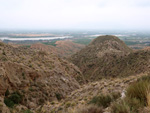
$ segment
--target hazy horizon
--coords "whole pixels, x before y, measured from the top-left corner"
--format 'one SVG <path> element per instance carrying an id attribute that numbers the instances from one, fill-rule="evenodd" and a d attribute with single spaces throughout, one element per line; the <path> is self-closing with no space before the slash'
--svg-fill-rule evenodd
<path id="1" fill-rule="evenodd" d="M 0 30 L 142 30 L 149 30 L 150 28 L 150 14 L 148 14 L 150 11 L 150 1 L 148 0 L 91 0 L 60 0 L 24 0 L 0 0 L 0 12 L 1 16 L 0 21 Z"/>

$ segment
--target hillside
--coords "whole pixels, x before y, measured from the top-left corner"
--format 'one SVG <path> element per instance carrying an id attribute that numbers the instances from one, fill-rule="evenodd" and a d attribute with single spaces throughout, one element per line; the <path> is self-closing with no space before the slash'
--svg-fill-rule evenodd
<path id="1" fill-rule="evenodd" d="M 141 73 L 142 72 L 149 71 L 150 67 L 149 65 L 150 63 L 149 59 L 150 57 L 150 51 L 148 50 L 140 50 L 135 52 L 127 46 L 126 47 L 125 43 L 118 38 L 114 36 L 107 35 L 105 36 L 100 36 L 98 37 L 89 44 L 89 45 L 78 52 L 71 57 L 71 61 L 80 68 L 80 69 L 87 80 L 87 81 L 91 81 L 101 79 L 102 77 L 111 76 L 111 77 L 118 76 L 124 76 Z"/>
<path id="2" fill-rule="evenodd" d="M 37 111 L 40 110 L 41 113 L 51 113 L 56 112 L 61 113 L 113 113 L 109 110 L 111 110 L 111 104 L 107 107 L 106 108 L 98 107 L 104 110 L 101 112 L 100 111 L 94 112 L 95 111 L 88 112 L 88 108 L 90 105 L 89 103 L 92 98 L 96 97 L 96 96 L 104 94 L 105 95 L 114 95 L 120 97 L 118 98 L 122 98 L 121 97 L 123 93 L 127 88 L 128 87 L 136 81 L 143 76 L 147 75 L 143 73 L 135 76 L 131 76 L 122 78 L 111 78 L 103 79 L 99 81 L 93 82 L 91 82 L 82 86 L 81 88 L 74 91 L 63 100 L 61 102 L 55 101 L 51 102 L 47 102 L 42 108 L 42 109 L 37 109 Z M 91 107 L 91 108 L 96 109 L 96 107 L 92 106 Z M 120 113 L 130 113 L 128 112 L 119 112 Z M 150 113 L 148 112 L 139 112 L 140 113 Z M 121 99 L 117 99 L 119 100 L 115 100 L 115 101 L 119 101 Z M 124 109 L 126 108 L 120 108 L 120 110 Z M 137 112 L 133 112 L 133 113 L 137 113 Z M 115 112 L 115 113 L 119 113 L 117 112 Z M 81 111 L 84 110 L 86 111 Z M 104 99 L 103 100 L 104 102 Z"/>
<path id="3" fill-rule="evenodd" d="M 105 36 L 100 36 L 92 41 L 91 43 L 82 49 L 80 48 L 77 50 L 76 48 L 80 46 L 68 41 L 59 41 L 56 43 L 57 47 L 52 46 L 48 46 L 40 43 L 32 45 L 31 48 L 20 46 L 14 46 L 6 44 L 0 42 L 0 113 L 117 113 L 115 110 L 123 110 L 119 113 L 149 113 L 149 96 L 150 92 L 149 87 L 150 75 L 149 77 L 150 63 L 150 49 L 146 48 L 141 50 L 133 50 L 128 47 L 125 43 L 116 37 L 109 35 Z M 79 52 L 75 53 L 70 59 L 74 64 L 66 60 L 61 58 L 68 54 L 67 53 L 72 49 Z M 138 97 L 137 98 L 131 97 L 126 92 L 135 94 L 133 95 Z M 136 84 L 138 86 L 132 88 L 132 84 Z M 138 94 L 144 94 L 144 98 L 139 96 Z M 128 98 L 122 98 L 124 94 Z"/>
<path id="4" fill-rule="evenodd" d="M 48 52 L 52 52 L 59 56 L 60 57 L 66 57 L 64 58 L 69 57 L 74 54 L 80 50 L 85 47 L 84 45 L 75 43 L 70 40 L 62 40 L 60 41 L 56 41 L 55 45 L 57 46 L 55 46 L 47 45 L 39 43 L 37 44 L 33 44 L 32 43 L 31 48 L 40 50 Z"/>
<path id="5" fill-rule="evenodd" d="M 17 92 L 19 92 L 19 94 L 23 95 L 23 98 L 20 103 L 28 108 L 32 108 L 32 109 L 36 108 L 40 105 L 44 104 L 47 101 L 51 101 L 53 100 L 65 98 L 66 95 L 70 94 L 70 92 L 80 87 L 80 85 L 77 81 L 78 78 L 82 79 L 82 75 L 78 68 L 74 65 L 65 60 L 58 58 L 55 54 L 51 53 L 47 53 L 43 51 L 36 51 L 31 49 L 19 47 L 15 48 L 9 45 L 2 43 L 0 43 L 0 95 L 2 99 L 6 98 L 7 100 L 6 93 L 6 92 L 10 92 L 9 93 L 8 97 L 12 95 Z"/>

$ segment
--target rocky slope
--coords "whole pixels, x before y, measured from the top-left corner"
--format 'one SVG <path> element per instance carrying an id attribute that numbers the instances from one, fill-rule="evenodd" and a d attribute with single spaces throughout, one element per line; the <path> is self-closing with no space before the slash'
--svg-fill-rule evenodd
<path id="1" fill-rule="evenodd" d="M 150 69 L 150 51 L 148 50 L 142 50 L 134 52 L 134 51 L 125 45 L 125 43 L 118 38 L 114 36 L 111 36 L 107 35 L 105 36 L 100 36 L 91 42 L 89 45 L 78 52 L 71 57 L 71 61 L 80 68 L 84 75 L 87 80 L 87 81 L 91 81 L 101 79 L 102 77 L 111 76 L 125 76 L 139 73 L 149 71 Z"/>
<path id="2" fill-rule="evenodd" d="M 0 42 L 0 94 L 1 98 L 4 98 L 7 91 L 7 89 L 10 93 L 17 92 L 21 93 L 23 95 L 23 99 L 21 102 L 21 104 L 33 109 L 46 102 L 46 101 L 50 101 L 65 98 L 65 96 L 69 94 L 74 90 L 79 88 L 80 86 L 76 79 L 78 78 L 82 79 L 82 75 L 78 68 L 74 65 L 65 60 L 58 58 L 55 54 L 51 53 L 47 53 L 43 51 L 37 51 L 30 49 L 24 48 L 18 47 L 20 48 L 15 48 L 9 45 L 4 44 Z"/>
<path id="3" fill-rule="evenodd" d="M 92 98 L 98 95 L 102 94 L 107 95 L 107 94 L 120 93 L 120 94 L 124 92 L 129 85 L 134 82 L 139 78 L 146 75 L 146 74 L 143 73 L 135 76 L 131 76 L 122 78 L 111 78 L 103 79 L 99 81 L 93 82 L 91 82 L 82 86 L 81 88 L 74 91 L 63 100 L 59 102 L 58 101 L 48 102 L 40 109 L 37 109 L 38 112 L 38 110 L 42 113 L 54 113 L 52 112 L 61 113 L 86 113 L 84 112 L 78 112 L 81 111 L 79 110 L 85 108 L 86 110 L 88 105 L 89 107 L 89 104 L 88 104 Z M 105 108 L 107 109 L 104 109 L 103 113 L 111 113 L 109 107 Z M 98 113 L 100 112 L 95 112 Z"/>
<path id="4" fill-rule="evenodd" d="M 33 44 L 32 43 L 31 48 L 40 50 L 48 52 L 52 52 L 59 56 L 60 57 L 66 57 L 64 58 L 69 57 L 74 54 L 80 50 L 85 47 L 84 45 L 75 43 L 70 40 L 61 40 L 63 41 L 58 41 L 54 44 L 56 44 L 56 46 L 46 45 L 40 43 L 38 44 Z"/>
<path id="5" fill-rule="evenodd" d="M 78 52 L 70 58 L 73 64 L 59 57 L 58 53 L 53 47 L 51 48 L 41 44 L 37 44 L 33 45 L 32 49 L 23 47 L 11 46 L 0 42 L 0 113 L 31 113 L 29 109 L 35 113 L 78 113 L 81 108 L 87 109 L 90 100 L 94 97 L 98 95 L 103 94 L 122 93 L 126 89 L 128 85 L 149 72 L 150 68 L 150 49 L 148 48 L 142 50 L 134 51 L 125 45 L 123 41 L 114 36 L 101 36 L 92 41 L 89 45 Z M 20 100 L 13 108 L 8 108 L 4 103 L 10 104 L 10 98 L 14 101 L 18 100 L 18 95 Z M 68 51 L 70 46 L 67 46 L 66 42 L 57 42 L 60 47 Z M 105 113 L 110 113 L 109 107 L 103 109 Z M 90 81 L 85 83 L 85 80 Z M 77 65 L 78 67 L 74 66 Z"/>

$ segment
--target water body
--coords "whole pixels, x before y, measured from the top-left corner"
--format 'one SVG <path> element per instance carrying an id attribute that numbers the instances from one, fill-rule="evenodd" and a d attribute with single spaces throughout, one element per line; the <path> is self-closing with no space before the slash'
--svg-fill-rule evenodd
<path id="1" fill-rule="evenodd" d="M 48 40 L 59 39 L 72 38 L 72 36 L 61 36 L 59 37 L 36 37 L 32 38 L 34 37 L 30 38 L 16 38 L 4 37 L 0 37 L 0 40 L 5 41 L 3 40 L 16 41 L 20 41 L 33 40 L 37 40 L 35 41 L 40 40 Z"/>

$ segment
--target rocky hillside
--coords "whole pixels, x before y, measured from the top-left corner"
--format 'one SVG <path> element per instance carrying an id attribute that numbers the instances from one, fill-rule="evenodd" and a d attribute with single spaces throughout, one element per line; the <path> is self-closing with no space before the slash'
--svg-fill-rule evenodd
<path id="1" fill-rule="evenodd" d="M 111 36 L 108 35 L 104 36 L 100 36 L 98 37 L 89 44 L 89 45 L 78 52 L 71 57 L 71 61 L 80 68 L 84 75 L 87 80 L 90 81 L 101 79 L 102 77 L 111 76 L 125 76 L 139 73 L 147 71 L 149 71 L 150 67 L 150 60 L 149 62 L 150 56 L 150 51 L 148 50 L 142 50 L 134 52 L 134 51 L 127 46 L 126 47 L 125 43 L 118 38 L 114 36 Z"/>
<path id="2" fill-rule="evenodd" d="M 110 106 L 112 105 L 109 105 L 109 107 L 104 108 L 102 112 L 87 112 L 90 100 L 98 95 L 102 95 L 102 94 L 106 95 L 110 94 L 114 95 L 119 96 L 120 99 L 121 97 L 128 86 L 133 83 L 138 79 L 147 74 L 138 74 L 140 75 L 126 77 L 122 78 L 111 78 L 103 79 L 99 81 L 93 82 L 91 82 L 82 86 L 81 88 L 74 91 L 69 95 L 68 95 L 66 99 L 62 100 L 61 102 L 55 101 L 51 102 L 47 102 L 41 109 L 37 109 L 38 112 L 38 110 L 42 113 L 54 113 L 52 112 L 60 113 L 111 113 L 110 110 Z M 128 112 L 118 112 L 121 113 L 130 113 Z M 80 111 L 84 109 L 86 110 L 84 111 Z M 150 112 L 146 112 L 144 113 L 148 113 Z M 139 112 L 142 113 L 144 112 Z M 121 107 L 120 109 L 122 109 Z"/>
<path id="3" fill-rule="evenodd" d="M 31 45 L 31 48 L 40 50 L 48 52 L 52 52 L 56 54 L 60 57 L 66 57 L 64 58 L 69 57 L 74 54 L 86 46 L 84 45 L 75 43 L 70 40 L 63 40 L 61 41 L 56 41 L 56 46 L 46 45 L 40 43 Z"/>
<path id="4" fill-rule="evenodd" d="M 137 109 L 143 111 L 144 107 L 142 106 L 148 107 L 150 104 L 150 90 L 145 88 L 146 85 L 149 89 L 150 78 L 149 74 L 150 66 L 150 48 L 135 51 L 126 46 L 124 42 L 114 36 L 105 35 L 107 36 L 100 36 L 92 41 L 89 45 L 79 51 L 70 58 L 70 59 L 74 64 L 66 60 L 62 59 L 59 55 L 70 55 L 71 49 L 79 47 L 75 45 L 70 42 L 57 42 L 57 48 L 52 46 L 48 46 L 41 44 L 36 44 L 31 46 L 31 48 L 21 47 L 8 45 L 0 42 L 0 113 L 117 113 L 116 111 L 115 110 L 126 110 L 126 112 L 122 111 L 118 113 L 127 113 L 132 112 L 134 106 L 134 112 L 132 113 L 137 113 Z M 130 95 L 126 95 L 124 91 L 128 91 L 128 93 L 134 94 L 138 97 L 135 99 L 134 97 L 130 98 Z M 139 96 L 136 91 L 140 91 L 140 94 L 144 94 L 144 98 Z M 131 83 L 136 83 L 136 90 L 133 90 L 134 88 Z M 125 94 L 128 98 L 123 99 Z M 145 112 L 138 112 L 141 113 L 148 113 L 147 111 Z M 144 103 L 140 102 L 142 98 Z M 58 50 L 59 48 L 63 50 L 65 51 Z M 115 111 L 111 112 L 112 108 L 113 109 Z M 139 81 L 143 79 L 143 82 Z M 127 89 L 128 85 L 130 87 Z M 113 108 L 112 105 L 116 107 Z M 144 93 L 146 90 L 146 94 Z M 96 110 L 95 112 L 92 110 Z M 119 103 L 124 102 L 121 104 Z M 123 105 L 120 107 L 118 106 Z"/>
<path id="5" fill-rule="evenodd" d="M 9 99 L 12 95 L 16 95 L 20 94 L 23 97 L 20 103 L 25 106 L 33 109 L 45 103 L 46 101 L 59 100 L 63 98 L 67 95 L 72 91 L 79 88 L 80 86 L 79 82 L 77 80 L 78 78 L 82 79 L 82 75 L 78 68 L 74 65 L 65 60 L 58 58 L 55 54 L 51 53 L 47 53 L 43 51 L 37 51 L 30 49 L 24 48 L 18 47 L 20 48 L 15 48 L 9 45 L 4 44 L 0 42 L 0 94 L 1 98 Z"/>

